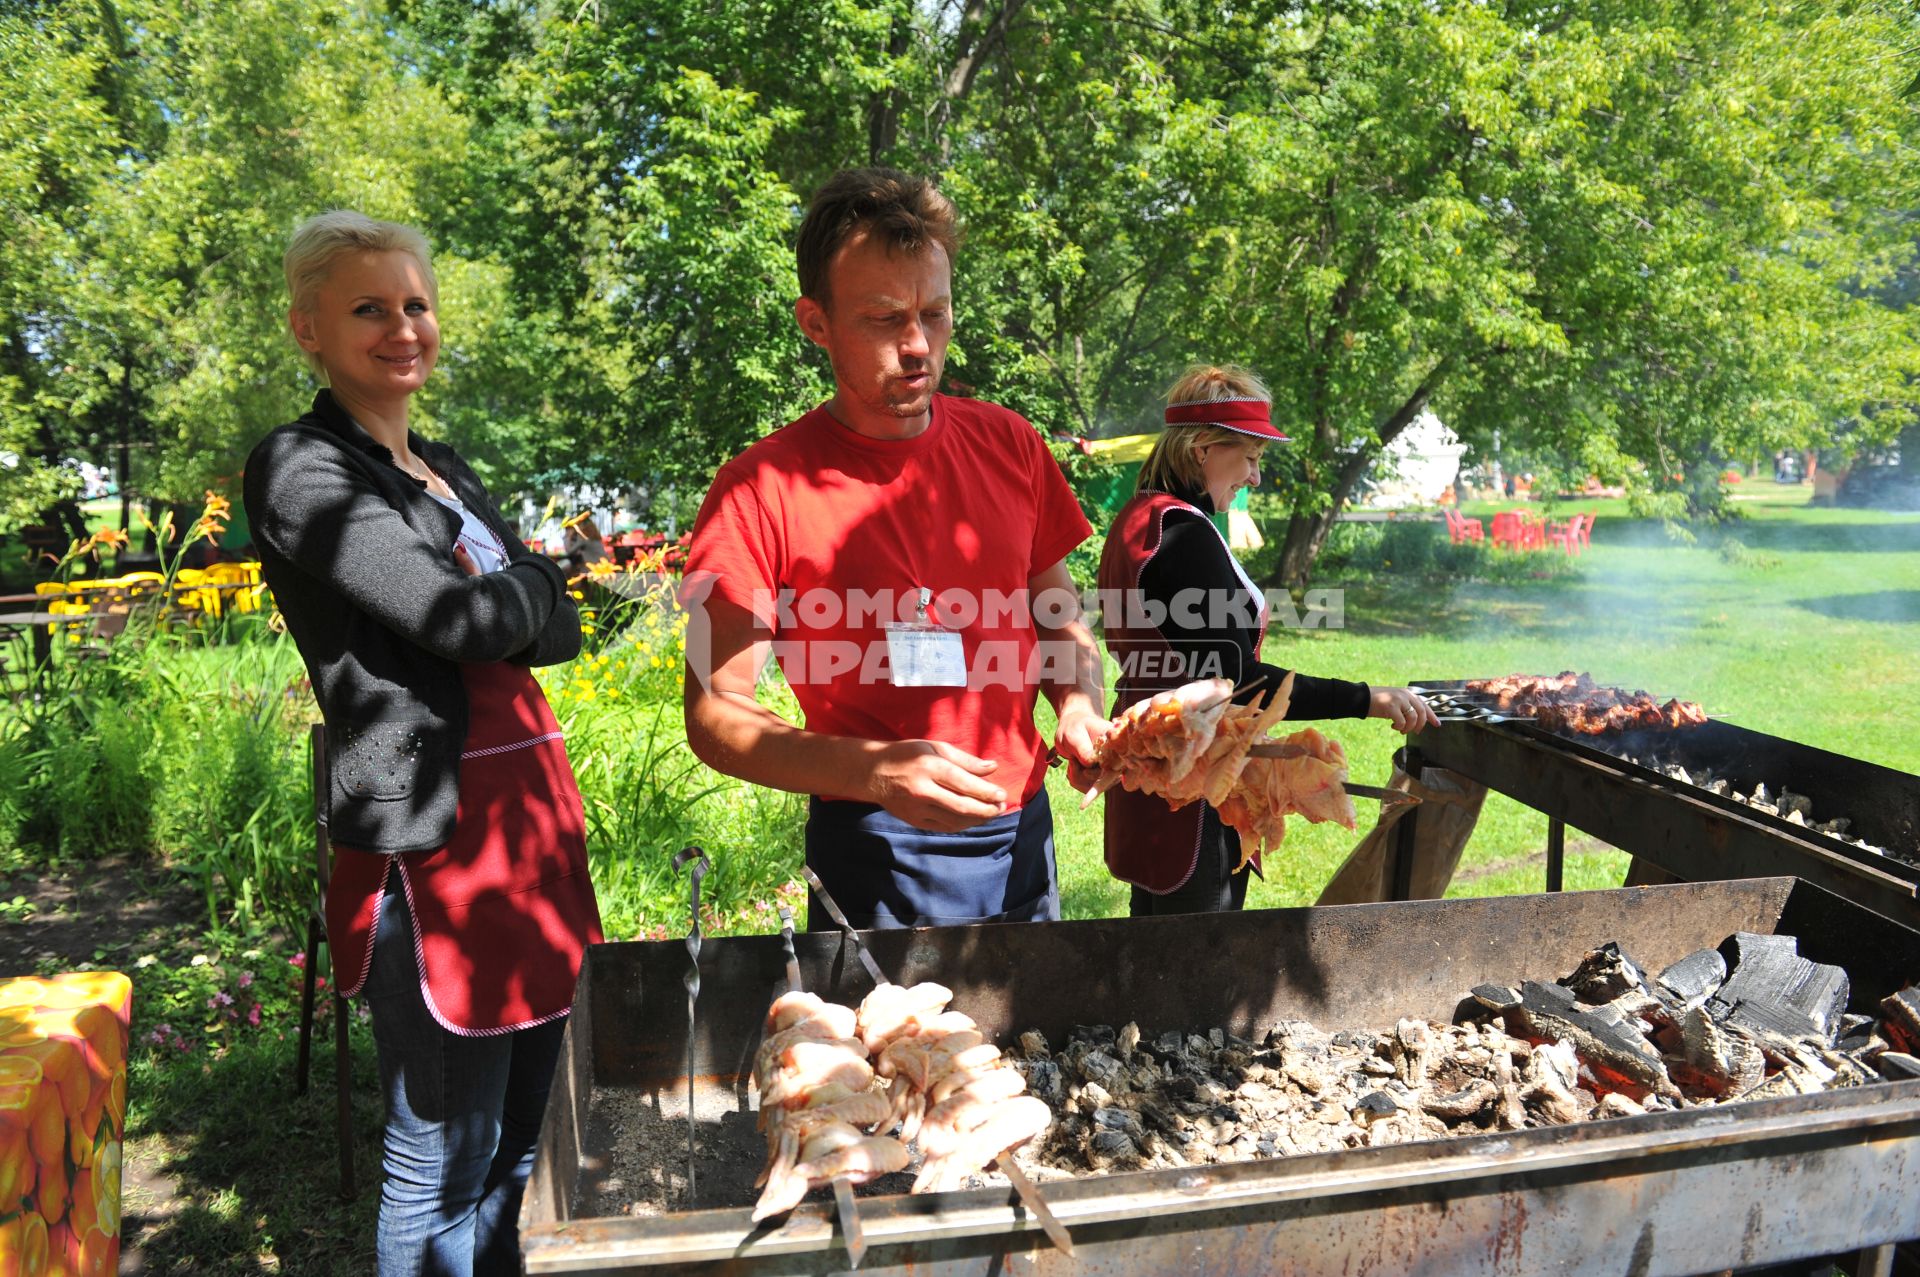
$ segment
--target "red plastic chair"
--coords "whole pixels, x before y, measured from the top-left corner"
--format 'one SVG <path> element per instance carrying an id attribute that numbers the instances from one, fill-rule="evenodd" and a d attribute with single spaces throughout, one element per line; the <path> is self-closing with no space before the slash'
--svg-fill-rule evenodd
<path id="1" fill-rule="evenodd" d="M 1492 521 L 1491 538 L 1495 545 L 1516 550 L 1525 549 L 1524 530 L 1520 513 L 1516 511 L 1507 511 L 1495 514 Z"/>
<path id="2" fill-rule="evenodd" d="M 1484 542 L 1484 528 L 1481 519 L 1465 517 L 1449 505 L 1443 508 L 1451 543 L 1460 544 L 1467 541 Z"/>
<path id="3" fill-rule="evenodd" d="M 1582 551 L 1590 546 L 1590 539 L 1596 516 L 1595 512 L 1585 512 L 1584 521 L 1580 530 L 1580 547 Z"/>

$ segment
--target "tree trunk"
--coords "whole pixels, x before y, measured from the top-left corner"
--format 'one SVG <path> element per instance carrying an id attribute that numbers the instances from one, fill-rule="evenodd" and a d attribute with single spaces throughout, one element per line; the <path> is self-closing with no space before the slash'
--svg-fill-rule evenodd
<path id="1" fill-rule="evenodd" d="M 904 96 L 897 87 L 874 93 L 870 101 L 868 114 L 869 148 L 869 165 L 879 165 L 897 141 L 899 116 Z M 889 59 L 896 61 L 906 53 L 911 35 L 910 25 L 906 19 L 895 18 L 887 49 Z"/>
<path id="2" fill-rule="evenodd" d="M 1308 585 L 1312 565 L 1322 550 L 1344 500 L 1344 495 L 1333 509 L 1317 515 L 1295 513 L 1290 517 L 1275 577 L 1279 585 L 1290 590 L 1304 589 Z"/>
<path id="3" fill-rule="evenodd" d="M 1334 473 L 1329 493 L 1332 501 L 1324 512 L 1317 514 L 1292 514 L 1276 571 L 1266 584 L 1297 591 L 1307 586 L 1312 565 L 1324 547 L 1331 528 L 1376 455 L 1372 448 L 1356 448 Z M 1409 397 L 1378 423 L 1373 435 L 1381 448 L 1389 444 L 1423 412 L 1435 390 L 1450 369 L 1454 356 L 1449 354 L 1439 360 Z"/>

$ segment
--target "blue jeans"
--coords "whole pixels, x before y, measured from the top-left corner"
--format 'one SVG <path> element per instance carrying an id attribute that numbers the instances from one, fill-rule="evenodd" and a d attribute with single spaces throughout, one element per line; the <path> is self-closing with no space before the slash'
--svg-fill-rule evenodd
<path id="1" fill-rule="evenodd" d="M 564 1017 L 530 1029 L 484 1037 L 461 1036 L 441 1027 L 427 1008 L 415 953 L 412 921 L 403 890 L 392 872 L 380 907 L 371 966 L 363 994 L 370 1006 L 387 1112 L 377 1250 L 380 1277 L 449 1277 L 519 1273 L 517 1218 L 566 1022 Z"/>

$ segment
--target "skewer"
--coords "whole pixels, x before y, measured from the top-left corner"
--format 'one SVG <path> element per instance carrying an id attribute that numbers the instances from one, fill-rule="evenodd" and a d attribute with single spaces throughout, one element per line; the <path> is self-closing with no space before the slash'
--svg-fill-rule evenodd
<path id="1" fill-rule="evenodd" d="M 843 1175 L 832 1180 L 836 1212 L 851 1268 L 859 1268 L 866 1249 L 863 1227 L 850 1183 Z M 789 992 L 801 992 L 803 987 L 794 941 L 793 914 L 790 907 L 780 904 L 778 911 L 782 924 L 782 936 Z"/>
<path id="2" fill-rule="evenodd" d="M 1417 804 L 1423 801 L 1420 797 L 1405 791 L 1373 786 L 1347 783 L 1343 785 L 1345 792 L 1351 796 L 1378 799 L 1384 806 Z"/>
<path id="3" fill-rule="evenodd" d="M 698 962 L 702 945 L 699 904 L 700 882 L 710 868 L 710 861 L 700 847 L 689 845 L 678 853 L 672 863 L 675 872 L 692 861 L 690 876 L 691 925 L 685 942 L 690 956 L 689 970 L 683 981 L 688 993 L 688 1014 L 686 1071 L 688 1088 L 687 1105 L 688 1137 L 688 1204 L 691 1209 L 696 1203 L 696 1148 L 695 1075 L 696 1011 L 700 982 Z"/>
<path id="4" fill-rule="evenodd" d="M 876 985 L 888 983 L 878 965 L 867 951 L 854 928 L 826 890 L 825 886 L 810 866 L 802 865 L 802 874 L 816 898 L 853 946 L 857 956 Z"/>
<path id="5" fill-rule="evenodd" d="M 793 928 L 794 916 L 790 907 L 783 903 L 778 906 L 778 912 L 782 925 L 782 939 L 786 962 L 789 992 L 800 992 L 803 988 L 794 941 L 794 932 Z"/>
<path id="6" fill-rule="evenodd" d="M 843 1176 L 833 1178 L 832 1185 L 836 1207 L 850 1268 L 858 1268 L 862 1262 L 866 1248 L 862 1224 L 849 1181 Z"/>
<path id="7" fill-rule="evenodd" d="M 1052 1212 L 1040 1190 L 1018 1167 L 1010 1153 L 997 1157 L 994 1163 L 1008 1178 L 1024 1208 L 1033 1216 L 1051 1242 L 1070 1259 L 1074 1257 L 1070 1233 Z M 824 885 L 810 867 L 802 865 L 802 873 L 817 899 L 855 947 L 856 952 L 869 974 L 877 984 L 889 983 Z M 836 1195 L 841 1191 L 836 1180 Z M 848 1231 L 843 1219 L 843 1232 Z"/>

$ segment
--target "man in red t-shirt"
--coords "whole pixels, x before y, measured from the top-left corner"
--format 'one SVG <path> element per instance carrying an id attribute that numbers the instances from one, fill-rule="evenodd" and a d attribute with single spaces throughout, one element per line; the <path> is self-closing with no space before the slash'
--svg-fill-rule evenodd
<path id="1" fill-rule="evenodd" d="M 840 172 L 816 195 L 798 236 L 800 330 L 829 354 L 836 382 L 834 398 L 747 449 L 719 470 L 694 526 L 684 597 L 690 609 L 685 711 L 689 744 L 711 767 L 756 783 L 812 795 L 805 857 L 856 926 L 906 926 L 1058 918 L 1051 821 L 1043 784 L 1049 753 L 1032 720 L 1037 691 L 1044 689 L 1058 712 L 1057 751 L 1087 764 L 1105 731 L 1098 652 L 1081 614 L 1064 556 L 1092 532 L 1038 432 L 1017 414 L 994 405 L 935 394 L 952 328 L 950 260 L 957 238 L 952 206 L 928 181 L 883 168 Z M 802 729 L 755 701 L 756 676 L 770 654 L 779 660 L 805 717 Z"/>

